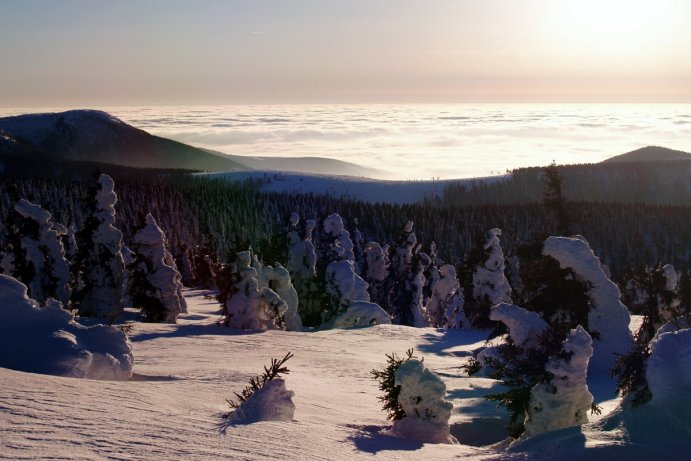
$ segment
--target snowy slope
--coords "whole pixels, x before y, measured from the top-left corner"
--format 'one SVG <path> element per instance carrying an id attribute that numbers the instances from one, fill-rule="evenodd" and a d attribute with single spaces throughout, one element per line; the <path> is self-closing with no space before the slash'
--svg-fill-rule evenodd
<path id="1" fill-rule="evenodd" d="M 240 181 L 250 179 L 269 180 L 261 186 L 263 191 L 272 192 L 286 192 L 307 193 L 328 195 L 336 197 L 350 198 L 372 203 L 380 202 L 402 204 L 408 204 L 420 202 L 427 198 L 441 197 L 445 188 L 450 184 L 468 184 L 483 182 L 487 183 L 504 179 L 506 175 L 482 178 L 428 181 L 400 181 L 372 179 L 360 177 L 313 174 L 287 173 L 280 171 L 245 171 L 243 172 L 213 173 L 207 175 L 212 178 L 222 178 L 232 181 Z"/>
<path id="2" fill-rule="evenodd" d="M 131 337 L 135 356 L 135 378 L 130 382 L 98 381 L 47 376 L 0 369 L 0 459 L 134 459 L 139 460 L 280 459 L 348 460 L 355 459 L 552 459 L 551 454 L 558 451 L 561 459 L 641 459 L 638 455 L 650 455 L 661 447 L 627 444 L 620 427 L 602 433 L 591 430 L 599 423 L 543 435 L 507 452 L 501 445 L 488 446 L 503 439 L 506 417 L 503 411 L 481 398 L 486 392 L 499 390 L 494 380 L 464 377 L 458 367 L 463 357 L 484 343 L 484 334 L 461 332 L 444 333 L 436 330 L 384 325 L 365 329 L 312 332 L 243 332 L 215 327 L 217 303 L 202 298 L 199 292 L 187 292 L 190 314 L 182 314 L 177 325 L 135 323 Z M 444 381 L 447 388 L 447 397 L 454 405 L 450 421 L 451 432 L 462 445 L 429 445 L 387 436 L 387 422 L 376 398 L 378 390 L 368 371 L 385 366 L 385 353 L 402 353 L 411 346 Z M 272 357 L 281 357 L 289 350 L 296 356 L 288 362 L 287 388 L 295 392 L 296 416 L 292 423 L 268 422 L 231 426 L 225 425 L 219 415 L 229 409 L 224 399 L 241 390 L 248 378 L 260 372 Z M 669 459 L 680 459 L 682 444 L 661 451 Z M 605 412 L 610 410 L 615 402 L 605 402 Z"/>

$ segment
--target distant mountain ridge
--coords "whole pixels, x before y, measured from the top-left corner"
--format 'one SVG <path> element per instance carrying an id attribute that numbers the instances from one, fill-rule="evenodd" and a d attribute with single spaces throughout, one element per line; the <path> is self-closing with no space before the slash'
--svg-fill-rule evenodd
<path id="1" fill-rule="evenodd" d="M 0 155 L 29 156 L 54 160 L 69 160 L 97 162 L 140 168 L 180 169 L 212 171 L 244 171 L 260 169 L 366 176 L 377 172 L 355 164 L 324 158 L 285 158 L 245 157 L 225 154 L 206 149 L 194 147 L 180 142 L 156 136 L 134 127 L 105 112 L 96 110 L 71 110 L 67 112 L 30 114 L 0 118 Z"/>
<path id="2" fill-rule="evenodd" d="M 666 161 L 687 160 L 691 160 L 691 153 L 658 146 L 648 146 L 623 154 L 614 156 L 605 160 L 601 163 L 641 162 L 648 161 Z"/>

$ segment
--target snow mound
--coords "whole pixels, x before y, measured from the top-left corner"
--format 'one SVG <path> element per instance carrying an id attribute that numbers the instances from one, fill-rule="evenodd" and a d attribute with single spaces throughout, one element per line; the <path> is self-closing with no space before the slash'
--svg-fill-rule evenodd
<path id="1" fill-rule="evenodd" d="M 263 421 L 273 421 L 290 422 L 294 419 L 295 405 L 292 400 L 295 392 L 287 390 L 284 379 L 275 379 L 268 382 L 248 399 L 241 404 L 232 414 L 229 422 L 245 424 Z"/>
<path id="2" fill-rule="evenodd" d="M 336 317 L 333 321 L 332 328 L 341 328 L 366 327 L 381 324 L 391 324 L 391 319 L 388 313 L 381 308 L 378 304 L 364 301 L 354 301 L 347 307 L 346 311 Z"/>
<path id="3" fill-rule="evenodd" d="M 27 297 L 27 287 L 10 276 L 0 275 L 0 366 L 22 371 L 72 377 L 108 380 L 127 380 L 132 376 L 133 356 L 130 342 L 124 333 L 111 326 L 99 325 L 86 327 L 74 321 L 73 314 L 63 309 L 58 301 L 50 301 L 41 309 L 34 300 Z"/>
<path id="4" fill-rule="evenodd" d="M 685 430 L 687 434 L 691 436 L 691 394 L 691 345 L 691 329 L 685 329 L 680 331 L 663 333 L 654 339 L 651 346 L 651 354 L 647 362 L 646 375 L 648 385 L 653 397 L 649 404 L 658 407 L 668 418 Z"/>
<path id="5" fill-rule="evenodd" d="M 411 359 L 402 363 L 395 372 L 395 385 L 401 386 L 398 401 L 407 416 L 395 421 L 393 426 L 392 431 L 400 436 L 426 443 L 457 443 L 456 439 L 451 435 L 448 423 L 453 405 L 445 400 L 446 386 L 438 376 L 423 365 L 422 361 L 415 359 Z"/>
<path id="6" fill-rule="evenodd" d="M 595 352 L 591 361 L 591 368 L 601 371 L 606 371 L 611 367 L 618 354 L 625 354 L 631 347 L 633 343 L 632 333 L 629 329 L 630 315 L 627 309 L 620 300 L 621 294 L 619 288 L 606 276 L 599 259 L 595 255 L 584 238 L 579 236 L 574 238 L 560 237 L 549 237 L 544 243 L 542 254 L 556 259 L 559 263 L 561 268 L 571 268 L 578 278 L 589 285 L 588 294 L 592 302 L 592 307 L 588 315 L 588 329 L 595 340 L 594 344 Z"/>

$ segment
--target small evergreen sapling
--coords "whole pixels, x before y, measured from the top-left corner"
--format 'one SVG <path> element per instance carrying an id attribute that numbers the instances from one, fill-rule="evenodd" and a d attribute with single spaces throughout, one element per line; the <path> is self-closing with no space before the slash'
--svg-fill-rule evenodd
<path id="1" fill-rule="evenodd" d="M 292 421 L 295 407 L 292 401 L 293 392 L 286 389 L 281 375 L 287 375 L 290 371 L 284 364 L 295 355 L 289 352 L 281 359 L 272 359 L 270 367 L 264 366 L 264 372 L 260 375 L 251 378 L 248 385 L 239 393 L 234 393 L 237 400 L 233 399 L 226 399 L 232 410 L 222 416 L 232 422 L 252 423 L 251 422 L 271 420 L 276 421 Z"/>
<path id="2" fill-rule="evenodd" d="M 387 419 L 393 421 L 397 421 L 407 416 L 398 401 L 398 397 L 402 386 L 396 384 L 396 379 L 395 372 L 403 363 L 413 358 L 413 349 L 407 349 L 405 358 L 399 357 L 394 353 L 386 355 L 387 359 L 387 367 L 382 371 L 373 369 L 371 372 L 373 378 L 379 382 L 379 390 L 384 393 L 377 399 L 383 404 L 382 409 L 388 413 Z"/>

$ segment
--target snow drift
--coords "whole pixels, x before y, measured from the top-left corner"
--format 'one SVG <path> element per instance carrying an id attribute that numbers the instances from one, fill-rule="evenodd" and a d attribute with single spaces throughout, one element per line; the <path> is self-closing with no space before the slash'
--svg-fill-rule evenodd
<path id="1" fill-rule="evenodd" d="M 27 287 L 10 276 L 0 275 L 0 366 L 23 371 L 72 377 L 111 380 L 127 380 L 132 376 L 133 356 L 130 342 L 124 333 L 111 326 L 101 325 L 86 327 L 76 322 L 72 313 L 64 310 L 59 302 L 50 300 L 45 307 L 39 307 L 37 302 L 27 297 Z"/>

